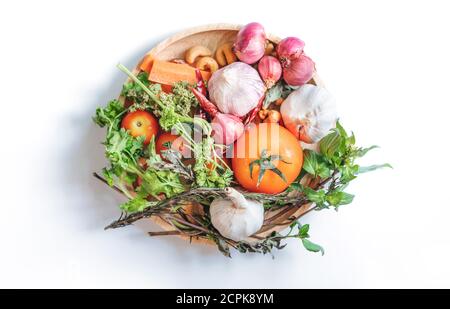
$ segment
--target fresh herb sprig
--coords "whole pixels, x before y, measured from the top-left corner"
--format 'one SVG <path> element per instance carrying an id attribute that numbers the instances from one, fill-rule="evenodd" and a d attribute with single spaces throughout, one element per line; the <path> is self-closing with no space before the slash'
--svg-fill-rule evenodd
<path id="1" fill-rule="evenodd" d="M 374 165 L 367 167 L 363 167 L 357 164 L 356 160 L 364 156 L 371 150 L 377 148 L 377 146 L 372 146 L 367 148 L 357 147 L 354 133 L 348 134 L 339 122 L 337 122 L 336 128 L 319 142 L 319 152 L 305 149 L 303 170 L 318 181 L 329 180 L 329 185 L 325 188 L 314 190 L 312 188 L 296 183 L 292 186 L 304 193 L 309 200 L 315 203 L 318 210 L 333 207 L 338 210 L 339 206 L 350 204 L 355 196 L 344 191 L 349 183 L 356 178 L 360 174 L 382 168 L 388 167 L 393 168 L 388 164 Z"/>

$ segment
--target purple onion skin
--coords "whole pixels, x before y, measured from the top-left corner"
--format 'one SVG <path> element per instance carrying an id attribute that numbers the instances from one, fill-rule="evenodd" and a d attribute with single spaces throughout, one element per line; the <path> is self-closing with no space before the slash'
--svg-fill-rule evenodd
<path id="1" fill-rule="evenodd" d="M 245 63 L 249 64 L 253 64 L 260 60 L 264 55 L 266 44 L 266 36 L 265 31 L 262 25 L 256 22 L 252 22 L 242 27 L 239 31 L 236 38 L 234 45 L 234 50 L 239 60 Z"/>
<path id="2" fill-rule="evenodd" d="M 283 71 L 283 77 L 287 84 L 294 86 L 300 86 L 305 84 L 311 79 L 314 74 L 315 70 L 315 64 L 312 59 L 307 56 L 303 54 L 301 56 L 294 60 L 290 62 L 289 66 L 285 67 Z"/>
<path id="3" fill-rule="evenodd" d="M 297 59 L 302 55 L 305 44 L 301 39 L 294 37 L 288 37 L 282 40 L 281 40 L 277 47 L 277 53 L 281 62 L 283 66 L 289 66 L 290 61 Z"/>
<path id="4" fill-rule="evenodd" d="M 244 126 L 241 119 L 239 117 L 229 114 L 224 114 L 219 112 L 214 118 L 211 123 L 213 131 L 213 135 L 212 136 L 216 144 L 230 145 L 235 141 L 243 134 L 244 130 Z"/>
<path id="5" fill-rule="evenodd" d="M 282 73 L 282 68 L 279 60 L 276 58 L 272 56 L 265 56 L 259 61 L 258 66 L 258 70 L 262 79 L 264 82 L 267 88 L 271 88 L 272 86 L 276 84 L 281 77 Z"/>

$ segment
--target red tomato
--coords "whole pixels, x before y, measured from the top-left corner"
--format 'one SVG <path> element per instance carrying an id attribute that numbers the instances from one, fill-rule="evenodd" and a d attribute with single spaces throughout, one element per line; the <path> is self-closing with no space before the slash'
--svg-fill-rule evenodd
<path id="1" fill-rule="evenodd" d="M 122 121 L 122 127 L 128 131 L 134 137 L 145 136 L 144 144 L 148 145 L 153 136 L 156 136 L 159 130 L 159 125 L 157 119 L 151 114 L 145 111 L 139 111 L 131 112 L 124 117 Z"/>
<path id="2" fill-rule="evenodd" d="M 169 149 L 166 147 L 169 142 L 171 145 L 171 149 L 175 150 L 181 153 L 184 157 L 188 157 L 189 153 L 189 149 L 188 148 L 184 146 L 185 142 L 183 138 L 178 135 L 174 135 L 168 132 L 163 132 L 159 137 L 156 142 L 156 146 L 155 144 L 157 154 L 161 155 L 161 151 Z"/>
<path id="3" fill-rule="evenodd" d="M 260 123 L 248 129 L 234 144 L 232 163 L 232 168 L 237 181 L 246 189 L 250 191 L 263 193 L 274 194 L 282 192 L 296 179 L 301 170 L 303 162 L 303 151 L 296 137 L 286 129 L 274 123 Z"/>

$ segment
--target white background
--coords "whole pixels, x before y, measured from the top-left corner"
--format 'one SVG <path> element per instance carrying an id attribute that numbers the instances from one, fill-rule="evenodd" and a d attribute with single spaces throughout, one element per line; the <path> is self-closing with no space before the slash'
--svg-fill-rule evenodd
<path id="1" fill-rule="evenodd" d="M 448 142 L 450 46 L 449 37 L 450 22 L 447 1 L 224 1 L 91 1 L 13 1 L 0 3 L 1 167 L 0 257 L 0 287 L 37 287 L 256 288 L 349 288 L 450 287 L 450 257 L 449 146 Z M 299 36 L 307 43 L 306 52 L 315 60 L 320 75 L 338 100 L 342 122 L 356 133 L 360 145 L 378 144 L 382 147 L 369 155 L 364 163 L 391 163 L 395 168 L 361 176 L 349 189 L 356 195 L 354 203 L 336 212 L 326 211 L 311 214 L 302 222 L 311 224 L 312 240 L 326 247 L 326 256 L 307 253 L 295 239 L 283 250 L 275 253 L 275 257 L 234 253 L 233 259 L 225 258 L 213 248 L 189 244 L 176 238 L 149 238 L 144 231 L 158 228 L 153 224 L 103 232 L 103 227 L 119 215 L 117 207 L 122 198 L 90 175 L 104 166 L 102 142 L 105 133 L 91 122 L 95 108 L 118 95 L 125 76 L 114 67 L 119 61 L 130 67 L 134 66 L 143 54 L 162 39 L 188 27 L 217 22 L 244 23 L 260 21 L 268 31 L 281 36 Z"/>

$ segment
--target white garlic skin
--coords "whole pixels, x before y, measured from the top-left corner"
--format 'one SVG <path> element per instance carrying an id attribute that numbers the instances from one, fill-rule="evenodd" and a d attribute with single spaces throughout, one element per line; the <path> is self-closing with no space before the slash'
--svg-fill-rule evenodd
<path id="1" fill-rule="evenodd" d="M 235 62 L 213 73 L 208 83 L 208 88 L 210 99 L 218 108 L 222 113 L 235 115 L 241 117 L 245 115 L 257 106 L 265 92 L 266 88 L 257 71 L 249 65 L 242 62 Z"/>
<path id="2" fill-rule="evenodd" d="M 222 236 L 238 242 L 244 240 L 248 237 L 259 231 L 263 224 L 264 218 L 264 208 L 262 203 L 247 199 L 239 192 L 232 188 L 226 188 L 227 198 L 217 198 L 210 204 L 210 211 L 211 221 L 213 225 L 219 232 Z"/>
<path id="3" fill-rule="evenodd" d="M 329 91 L 324 88 L 309 84 L 302 86 L 298 89 L 292 92 L 282 104 L 280 110 L 285 127 L 299 139 L 306 143 L 315 143 L 328 134 L 331 129 L 335 127 L 337 119 L 337 108 L 334 98 Z"/>

